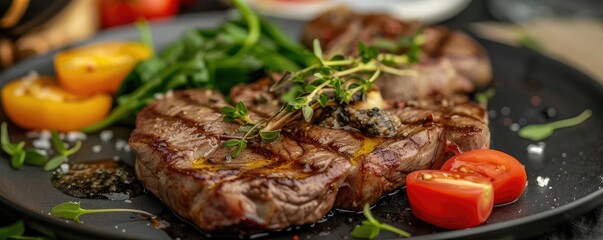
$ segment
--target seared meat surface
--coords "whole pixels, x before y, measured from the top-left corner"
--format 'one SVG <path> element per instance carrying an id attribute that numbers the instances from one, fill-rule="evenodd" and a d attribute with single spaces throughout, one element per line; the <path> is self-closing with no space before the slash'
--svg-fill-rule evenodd
<path id="1" fill-rule="evenodd" d="M 280 230 L 292 225 L 300 225 L 315 222 L 323 216 L 333 207 L 358 210 L 364 203 L 374 203 L 378 197 L 403 185 L 406 174 L 415 170 L 428 168 L 441 164 L 451 146 L 464 150 L 489 147 L 489 133 L 483 108 L 464 99 L 400 102 L 385 111 L 398 119 L 396 133 L 390 138 L 369 137 L 359 131 L 324 127 L 301 120 L 293 122 L 285 126 L 278 141 L 268 144 L 253 141 L 235 158 L 230 157 L 230 151 L 222 146 L 222 142 L 233 136 L 240 135 L 238 124 L 223 122 L 219 109 L 227 104 L 221 95 L 209 90 L 187 90 L 175 92 L 173 96 L 158 100 L 148 106 L 139 113 L 129 143 L 136 155 L 136 172 L 149 191 L 157 196 L 181 216 L 190 220 L 206 231 L 231 231 L 235 228 L 243 232 L 266 230 Z M 254 111 L 272 105 L 272 101 L 262 101 L 249 106 L 251 118 L 255 120 L 264 118 L 271 113 Z"/>
<path id="2" fill-rule="evenodd" d="M 380 40 L 389 40 L 394 43 L 399 42 L 402 38 L 411 36 L 422 30 L 425 40 L 421 47 L 420 63 L 413 67 L 420 74 L 415 77 L 388 76 L 376 82 L 386 100 L 402 101 L 439 95 L 449 96 L 459 93 L 466 93 L 474 91 L 476 87 L 483 87 L 489 84 L 492 76 L 492 72 L 489 59 L 485 50 L 476 42 L 462 32 L 454 31 L 442 26 L 430 26 L 422 28 L 420 24 L 413 22 L 402 22 L 386 15 L 363 15 L 355 13 L 345 8 L 338 8 L 325 13 L 308 23 L 303 31 L 302 38 L 304 44 L 310 48 L 314 39 L 319 39 L 325 48 L 325 53 L 329 56 L 340 54 L 357 54 L 356 45 L 361 41 L 369 46 Z M 409 49 L 403 47 L 393 53 L 403 53 Z"/>
<path id="3" fill-rule="evenodd" d="M 138 114 L 136 129 L 132 132 L 129 143 L 137 156 L 136 167 L 137 174 L 148 190 L 157 196 L 177 213 L 207 231 L 232 231 L 233 227 L 242 231 L 277 230 L 293 225 L 300 225 L 316 221 L 332 208 L 339 188 L 348 175 L 351 164 L 348 159 L 333 152 L 324 150 L 321 146 L 296 140 L 293 136 L 283 135 L 278 142 L 263 146 L 258 143 L 251 143 L 236 159 L 230 158 L 230 152 L 221 146 L 223 135 L 235 135 L 240 127 L 236 124 L 223 122 L 219 108 L 227 105 L 222 96 L 210 90 L 187 90 L 174 93 L 174 96 L 152 103 Z"/>

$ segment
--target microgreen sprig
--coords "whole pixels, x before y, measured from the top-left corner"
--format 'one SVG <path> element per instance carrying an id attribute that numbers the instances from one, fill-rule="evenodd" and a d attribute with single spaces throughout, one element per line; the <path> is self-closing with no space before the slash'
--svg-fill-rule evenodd
<path id="1" fill-rule="evenodd" d="M 10 142 L 8 130 L 6 122 L 2 122 L 0 132 L 0 144 L 2 148 L 7 154 L 11 156 L 11 166 L 15 169 L 19 169 L 26 163 L 30 165 L 39 166 L 46 164 L 48 160 L 45 156 L 39 153 L 33 149 L 24 149 L 26 143 L 23 141 L 16 143 L 12 143 Z"/>
<path id="2" fill-rule="evenodd" d="M 33 240 L 42 240 L 51 239 L 46 237 L 40 236 L 24 236 L 26 230 L 25 228 L 25 224 L 23 220 L 19 220 L 14 223 L 6 226 L 0 227 L 0 239 L 4 240 L 5 239 Z"/>
<path id="3" fill-rule="evenodd" d="M 244 125 L 247 124 L 253 124 L 253 122 L 249 116 L 248 114 L 248 110 L 246 106 L 243 102 L 238 102 L 235 106 L 235 107 L 230 106 L 226 106 L 220 109 L 224 116 L 223 118 L 224 122 L 237 122 Z"/>
<path id="4" fill-rule="evenodd" d="M 81 141 L 77 141 L 75 145 L 70 149 L 66 149 L 64 144 L 56 131 L 52 131 L 51 136 L 51 140 L 52 144 L 56 151 L 57 151 L 58 155 L 50 159 L 44 166 L 44 170 L 49 171 L 53 170 L 60 166 L 63 163 L 68 161 L 68 157 L 78 151 L 81 147 Z"/>
<path id="5" fill-rule="evenodd" d="M 395 227 L 391 225 L 382 223 L 375 219 L 370 211 L 370 207 L 369 204 L 365 204 L 363 209 L 363 213 L 367 220 L 362 221 L 362 224 L 355 227 L 352 232 L 352 236 L 356 238 L 367 239 L 374 239 L 379 235 L 381 230 L 392 232 L 404 237 L 412 237 L 409 233 L 401 229 Z"/>
<path id="6" fill-rule="evenodd" d="M 151 218 L 156 217 L 155 215 L 145 211 L 134 209 L 82 209 L 79 202 L 65 202 L 54 207 L 51 211 L 52 215 L 66 219 L 72 220 L 79 223 L 81 222 L 79 218 L 81 215 L 93 213 L 119 212 L 129 212 L 143 215 L 143 216 Z"/>
<path id="7" fill-rule="evenodd" d="M 358 47 L 359 57 L 346 57 L 338 55 L 326 60 L 319 41 L 315 39 L 313 43 L 313 50 L 318 63 L 293 73 L 286 73 L 270 90 L 275 91 L 284 87 L 289 89 L 283 96 L 284 105 L 278 113 L 271 117 L 268 121 L 255 123 L 249 118 L 247 108 L 243 102 L 238 102 L 235 107 L 228 106 L 221 109 L 225 122 L 236 122 L 242 125 L 240 130 L 245 133 L 243 137 L 224 141 L 223 146 L 229 148 L 237 147 L 231 154 L 233 158 L 239 155 L 242 150 L 247 146 L 247 140 L 259 136 L 263 143 L 269 143 L 277 140 L 280 134 L 280 129 L 288 123 L 303 117 L 305 121 L 310 122 L 314 116 L 315 109 L 331 105 L 348 104 L 354 99 L 365 99 L 366 92 L 370 90 L 381 74 L 386 73 L 400 76 L 417 75 L 416 71 L 408 68 L 408 64 L 416 62 L 415 56 L 380 53 L 377 48 L 359 43 Z M 414 35 L 408 52 L 416 55 L 421 41 L 415 39 L 423 35 Z"/>

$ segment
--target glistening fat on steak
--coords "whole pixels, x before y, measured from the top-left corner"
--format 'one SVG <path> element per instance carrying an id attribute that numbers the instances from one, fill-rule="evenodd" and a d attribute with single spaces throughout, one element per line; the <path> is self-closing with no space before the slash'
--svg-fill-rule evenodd
<path id="1" fill-rule="evenodd" d="M 244 232 L 267 230 L 280 230 L 292 225 L 299 225 L 315 222 L 327 213 L 333 206 L 348 209 L 358 209 L 365 203 L 374 203 L 380 195 L 404 185 L 404 176 L 410 171 L 429 168 L 442 162 L 448 153 L 449 146 L 463 150 L 488 147 L 489 135 L 485 113 L 482 107 L 463 98 L 450 100 L 435 100 L 397 103 L 382 116 L 395 116 L 399 121 L 395 134 L 388 138 L 369 137 L 355 130 L 343 128 L 337 129 L 327 124 L 298 121 L 286 125 L 278 141 L 268 144 L 251 141 L 236 159 L 231 158 L 229 151 L 220 145 L 229 137 L 240 135 L 237 124 L 223 122 L 219 109 L 227 104 L 221 95 L 209 90 L 185 90 L 176 92 L 172 96 L 155 101 L 140 112 L 129 142 L 137 157 L 136 170 L 139 177 L 148 189 L 180 215 L 190 220 L 206 231 L 222 231 L 236 228 Z M 252 101 L 248 99 L 252 119 L 265 118 L 271 114 L 270 110 L 257 114 L 252 110 L 274 105 L 270 99 Z"/>

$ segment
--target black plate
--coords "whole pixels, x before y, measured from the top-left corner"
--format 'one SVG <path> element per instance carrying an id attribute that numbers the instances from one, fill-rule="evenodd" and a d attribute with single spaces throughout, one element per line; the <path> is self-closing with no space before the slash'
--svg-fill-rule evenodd
<path id="1" fill-rule="evenodd" d="M 494 67 L 496 95 L 490 102 L 492 147 L 508 153 L 518 158 L 526 167 L 528 175 L 528 185 L 525 193 L 516 203 L 496 208 L 486 224 L 476 228 L 452 231 L 443 230 L 422 222 L 411 215 L 404 190 L 384 196 L 373 210 L 376 217 L 384 222 L 395 225 L 412 233 L 416 239 L 457 238 L 487 239 L 508 237 L 524 238 L 543 232 L 554 225 L 582 214 L 603 203 L 603 123 L 603 86 L 590 77 L 570 67 L 537 53 L 484 40 L 480 40 L 490 53 Z M 0 202 L 30 221 L 34 228 L 65 238 L 77 239 L 83 236 L 107 239 L 135 238 L 140 239 L 168 239 L 169 235 L 148 225 L 148 221 L 131 214 L 103 214 L 82 216 L 83 225 L 49 216 L 49 211 L 53 206 L 66 201 L 80 201 L 84 208 L 136 208 L 159 214 L 172 220 L 172 231 L 181 232 L 171 236 L 186 238 L 198 238 L 206 236 L 176 219 L 170 211 L 152 195 L 146 195 L 134 198 L 131 202 L 121 201 L 82 199 L 67 196 L 56 190 L 50 184 L 51 175 L 38 168 L 27 166 L 18 171 L 12 170 L 4 156 L 0 162 Z M 558 130 L 553 136 L 545 140 L 546 146 L 543 156 L 530 156 L 526 149 L 531 142 L 518 138 L 508 123 L 540 123 L 548 121 L 541 112 L 550 106 L 558 111 L 558 119 L 575 116 L 587 108 L 593 110 L 593 116 L 584 123 L 576 127 Z M 294 235 L 301 237 L 345 238 L 363 218 L 361 214 L 333 210 L 324 219 L 312 225 L 297 227 L 278 233 L 270 233 L 265 237 L 289 239 Z M 192 27 L 213 27 L 223 20 L 224 14 L 191 15 L 152 25 L 156 44 L 160 47 L 175 39 L 185 30 Z M 131 165 L 134 160 L 130 153 L 116 151 L 113 142 L 102 143 L 97 135 L 89 135 L 82 149 L 73 157 L 73 161 L 87 161 L 111 158 L 117 154 Z M 32 70 L 45 74 L 53 74 L 52 59 L 54 52 L 44 56 L 26 61 L 1 74 L 2 83 L 21 76 Z M 85 43 L 121 39 L 137 39 L 137 33 L 131 26 L 102 33 Z M 297 36 L 301 23 L 277 21 L 292 36 Z M 129 128 L 113 128 L 117 139 L 127 140 Z M 24 131 L 11 126 L 11 137 L 16 140 L 25 139 Z M 539 176 L 548 177 L 550 181 L 547 186 L 540 187 L 536 180 Z M 97 144 L 103 145 L 101 153 L 93 153 L 90 148 Z M 537 106 L 530 104 L 533 96 L 541 97 L 541 103 Z M 384 233 L 379 237 L 396 237 L 392 234 Z"/>

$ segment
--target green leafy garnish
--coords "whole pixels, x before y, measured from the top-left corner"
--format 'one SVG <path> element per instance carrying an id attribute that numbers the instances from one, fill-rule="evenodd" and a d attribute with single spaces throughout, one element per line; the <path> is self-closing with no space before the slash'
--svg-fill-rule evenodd
<path id="1" fill-rule="evenodd" d="M 392 232 L 397 234 L 403 237 L 412 237 L 409 233 L 405 231 L 388 224 L 381 223 L 373 217 L 371 211 L 370 213 L 370 208 L 369 204 L 365 204 L 363 211 L 364 215 L 367 220 L 363 221 L 361 225 L 356 226 L 352 232 L 351 235 L 356 238 L 367 239 L 373 239 L 378 236 L 381 230 Z"/>
<path id="2" fill-rule="evenodd" d="M 585 121 L 592 115 L 592 112 L 589 108 L 576 117 L 558 121 L 544 124 L 534 125 L 529 125 L 522 128 L 518 131 L 518 135 L 523 138 L 534 141 L 540 141 L 547 138 L 551 136 L 556 129 L 574 126 L 578 125 Z"/>
<path id="3" fill-rule="evenodd" d="M 119 122 L 132 124 L 136 113 L 150 102 L 154 101 L 157 94 L 179 89 L 198 88 L 217 89 L 226 95 L 232 87 L 241 83 L 247 83 L 257 78 L 265 70 L 278 72 L 287 71 L 296 71 L 317 61 L 314 57 L 300 45 L 286 38 L 278 29 L 262 19 L 257 15 L 241 0 L 232 1 L 241 14 L 242 18 L 228 21 L 214 29 L 193 29 L 188 31 L 179 39 L 160 52 L 148 59 L 138 63 L 122 83 L 115 97 L 115 105 L 108 117 L 99 122 L 84 128 L 82 132 L 91 132 L 98 131 Z M 150 32 L 148 26 L 141 21 L 138 25 L 144 43 L 151 45 Z"/>
<path id="4" fill-rule="evenodd" d="M 223 146 L 227 148 L 231 148 L 235 147 L 235 149 L 232 153 L 231 151 L 231 156 L 232 158 L 236 158 L 240 153 L 243 149 L 247 147 L 247 141 L 244 139 L 232 139 L 225 141 L 223 144 Z"/>
<path id="5" fill-rule="evenodd" d="M 7 226 L 0 227 L 0 239 L 4 240 L 5 239 L 9 239 L 13 237 L 22 236 L 25 232 L 25 226 L 23 221 L 21 220 Z"/>
<path id="6" fill-rule="evenodd" d="M 378 38 L 374 39 L 372 43 L 372 47 L 385 50 L 389 52 L 395 53 L 400 52 L 405 52 L 409 64 L 418 63 L 421 50 L 421 46 L 425 41 L 425 37 L 422 30 L 418 30 L 418 31 L 411 35 L 405 35 L 393 40 L 384 38 Z"/>
<path id="7" fill-rule="evenodd" d="M 37 166 L 44 165 L 48 160 L 45 156 L 39 153 L 33 149 L 24 149 L 26 143 L 23 141 L 16 143 L 12 143 L 10 142 L 7 124 L 6 122 L 2 122 L 0 132 L 0 144 L 2 148 L 7 154 L 11 156 L 11 164 L 12 168 L 16 169 L 20 169 L 25 163 Z"/>
<path id="8" fill-rule="evenodd" d="M 75 145 L 70 149 L 66 149 L 64 144 L 56 131 L 51 131 L 51 140 L 52 144 L 58 155 L 50 159 L 44 166 L 44 171 L 50 171 L 55 169 L 59 167 L 63 163 L 68 161 L 68 156 L 72 155 L 76 152 L 81 148 L 81 141 L 77 141 Z"/>
<path id="9" fill-rule="evenodd" d="M 301 118 L 308 122 L 312 120 L 316 108 L 339 104 L 349 104 L 355 98 L 360 100 L 366 98 L 366 92 L 371 89 L 374 83 L 383 72 L 400 76 L 416 75 L 416 71 L 408 68 L 409 55 L 396 55 L 385 53 L 380 53 L 376 47 L 368 47 L 359 42 L 358 51 L 360 56 L 347 58 L 340 56 L 335 56 L 329 60 L 325 59 L 319 42 L 316 38 L 313 45 L 314 53 L 318 63 L 301 70 L 284 74 L 281 80 L 271 87 L 271 92 L 285 87 L 290 88 L 282 97 L 284 104 L 279 112 L 266 121 L 252 122 L 247 115 L 247 109 L 242 102 L 237 103 L 235 107 L 225 107 L 221 109 L 226 122 L 237 122 L 241 124 L 240 130 L 245 132 L 244 137 L 228 136 L 234 139 L 224 142 L 224 146 L 229 148 L 236 147 L 231 156 L 235 157 L 239 155 L 240 151 L 247 146 L 247 142 L 235 142 L 235 139 L 248 140 L 259 136 L 262 143 L 270 143 L 279 138 L 280 129 L 288 123 Z"/>
<path id="10" fill-rule="evenodd" d="M 521 47 L 527 48 L 536 51 L 542 51 L 543 49 L 542 45 L 534 38 L 532 36 L 525 32 L 520 32 L 518 37 L 517 40 L 517 44 Z"/>
<path id="11" fill-rule="evenodd" d="M 135 22 L 135 25 L 140 34 L 141 37 L 141 41 L 150 49 L 153 54 L 154 52 L 154 46 L 153 39 L 151 34 L 150 27 L 147 21 L 143 19 L 140 19 Z"/>
<path id="12" fill-rule="evenodd" d="M 223 118 L 225 123 L 226 122 L 233 122 L 235 121 L 241 124 L 253 124 L 253 122 L 250 117 L 249 118 L 248 111 L 246 106 L 243 102 L 239 102 L 234 106 L 236 107 L 226 106 L 221 109 L 221 111 L 224 116 Z"/>
<path id="13" fill-rule="evenodd" d="M 0 227 L 0 240 L 10 239 L 27 240 L 45 240 L 50 238 L 39 236 L 34 237 L 32 236 L 23 236 L 24 233 L 25 235 L 25 224 L 23 220 L 18 220 L 18 221 L 12 224 L 6 226 Z"/>
<path id="14" fill-rule="evenodd" d="M 486 106 L 490 98 L 491 99 L 496 94 L 496 90 L 494 88 L 490 88 L 482 92 L 479 92 L 475 94 L 475 98 L 477 102 L 485 106 Z"/>
<path id="15" fill-rule="evenodd" d="M 51 211 L 52 215 L 66 219 L 72 220 L 79 223 L 81 222 L 79 218 L 81 215 L 93 213 L 119 212 L 129 212 L 143 215 L 150 218 L 155 217 L 155 215 L 142 210 L 132 209 L 82 209 L 79 202 L 65 202 L 54 207 Z"/>

